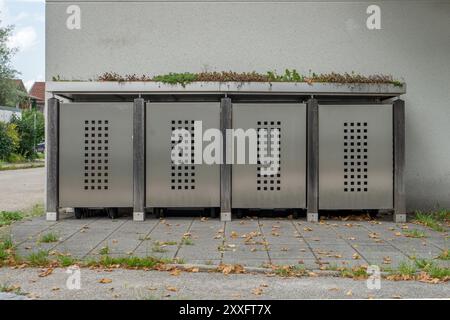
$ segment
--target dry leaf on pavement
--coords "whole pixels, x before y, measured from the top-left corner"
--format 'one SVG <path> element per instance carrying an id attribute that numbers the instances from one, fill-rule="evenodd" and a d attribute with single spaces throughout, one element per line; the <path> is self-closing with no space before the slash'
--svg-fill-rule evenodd
<path id="1" fill-rule="evenodd" d="M 112 281 L 112 279 L 108 278 L 103 278 L 99 280 L 99 283 L 106 284 L 111 283 Z"/>
<path id="2" fill-rule="evenodd" d="M 173 269 L 170 273 L 170 275 L 175 276 L 179 276 L 181 272 L 181 270 L 179 269 L 175 269 L 177 268 Z"/>
<path id="3" fill-rule="evenodd" d="M 252 294 L 260 296 L 258 295 L 260 295 L 264 292 L 263 291 L 260 287 L 258 288 L 256 288 L 252 289 Z"/>
<path id="4" fill-rule="evenodd" d="M 179 290 L 175 287 L 171 286 L 167 286 L 166 289 L 167 290 L 172 292 L 176 292 Z"/>
<path id="5" fill-rule="evenodd" d="M 39 277 L 46 277 L 51 274 L 52 274 L 53 270 L 53 268 L 49 268 L 47 269 L 43 269 L 41 273 L 40 272 Z"/>

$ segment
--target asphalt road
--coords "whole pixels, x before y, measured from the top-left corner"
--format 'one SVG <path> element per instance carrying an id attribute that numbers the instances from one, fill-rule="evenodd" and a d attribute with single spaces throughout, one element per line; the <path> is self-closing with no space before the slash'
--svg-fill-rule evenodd
<path id="1" fill-rule="evenodd" d="M 178 275 L 172 275 L 168 272 L 154 271 L 128 270 L 101 271 L 97 270 L 81 269 L 80 278 L 81 289 L 69 290 L 66 285 L 69 275 L 66 269 L 56 269 L 49 276 L 39 277 L 43 270 L 37 269 L 25 269 L 13 270 L 9 268 L 0 268 L 0 285 L 10 285 L 19 286 L 22 293 L 28 293 L 28 297 L 39 299 L 193 299 L 197 300 L 208 299 L 352 299 L 385 298 L 389 299 L 414 298 L 450 298 L 450 283 L 430 284 L 412 281 L 395 282 L 382 280 L 380 290 L 368 290 L 365 280 L 355 280 L 343 278 L 327 277 L 285 278 L 258 274 L 237 274 L 224 275 L 220 273 L 208 273 L 204 272 L 196 273 L 183 272 Z M 77 283 L 73 280 L 72 285 Z"/>
<path id="2" fill-rule="evenodd" d="M 28 209 L 29 208 L 36 204 L 44 202 L 45 170 L 45 168 L 36 168 L 32 169 L 26 169 L 14 170 L 0 171 L 0 211 L 11 211 Z"/>

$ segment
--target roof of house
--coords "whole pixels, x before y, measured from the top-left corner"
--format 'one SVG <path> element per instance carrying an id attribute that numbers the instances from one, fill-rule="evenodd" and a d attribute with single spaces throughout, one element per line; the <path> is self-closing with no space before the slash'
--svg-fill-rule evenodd
<path id="1" fill-rule="evenodd" d="M 25 86 L 22 80 L 20 79 L 13 79 L 11 80 L 16 86 L 18 90 L 19 88 L 19 90 L 24 92 L 27 93 L 26 87 Z"/>
<path id="2" fill-rule="evenodd" d="M 39 101 L 45 101 L 45 82 L 35 82 L 30 90 L 29 95 L 33 98 L 37 99 Z"/>

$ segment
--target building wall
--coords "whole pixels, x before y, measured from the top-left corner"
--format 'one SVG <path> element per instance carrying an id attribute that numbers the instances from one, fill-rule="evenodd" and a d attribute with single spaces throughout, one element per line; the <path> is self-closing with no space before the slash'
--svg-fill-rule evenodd
<path id="1" fill-rule="evenodd" d="M 286 68 L 295 68 L 302 73 L 335 71 L 340 72 L 353 71 L 366 74 L 388 73 L 407 82 L 406 106 L 407 156 L 406 185 L 408 210 L 438 206 L 450 208 L 450 62 L 450 1 L 365 1 L 353 2 L 319 1 L 315 2 L 291 1 L 148 1 L 87 1 L 47 0 L 47 55 L 46 79 L 51 81 L 54 76 L 69 80 L 89 80 L 106 71 L 121 73 L 154 74 L 188 71 L 195 72 L 204 70 L 265 71 L 275 69 L 281 72 Z M 381 9 L 381 30 L 369 30 L 366 26 L 368 4 L 378 4 Z M 66 29 L 67 6 L 77 4 L 81 9 L 81 30 Z"/>

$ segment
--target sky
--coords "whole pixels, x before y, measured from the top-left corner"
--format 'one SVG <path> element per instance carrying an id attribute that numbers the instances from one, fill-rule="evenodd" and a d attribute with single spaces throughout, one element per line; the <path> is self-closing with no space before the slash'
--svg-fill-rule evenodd
<path id="1" fill-rule="evenodd" d="M 9 25 L 14 25 L 14 29 L 13 34 L 9 41 L 8 46 L 17 48 L 19 51 L 14 57 L 12 62 L 13 68 L 21 73 L 17 78 L 22 79 L 28 90 L 35 81 L 44 81 L 45 77 L 45 0 L 0 0 L 0 18 L 2 26 Z"/>

